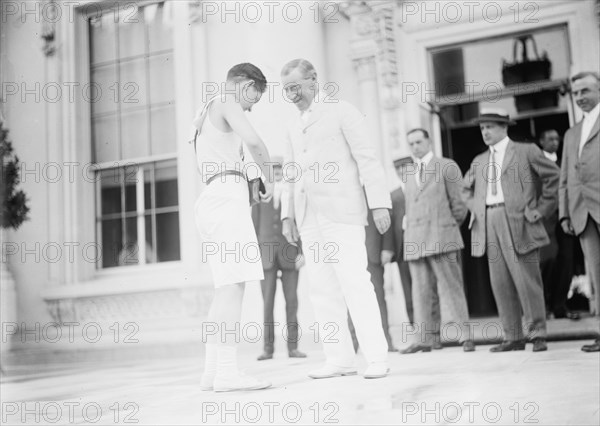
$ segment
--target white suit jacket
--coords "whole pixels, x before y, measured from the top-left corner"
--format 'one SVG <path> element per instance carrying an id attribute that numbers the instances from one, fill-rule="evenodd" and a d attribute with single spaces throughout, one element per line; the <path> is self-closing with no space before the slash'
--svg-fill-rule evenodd
<path id="1" fill-rule="evenodd" d="M 296 220 L 297 226 L 301 227 L 306 211 L 308 201 L 315 210 L 335 222 L 367 226 L 367 208 L 391 208 L 391 197 L 386 184 L 383 166 L 375 155 L 374 142 L 368 132 L 364 115 L 352 105 L 343 101 L 316 102 L 306 125 L 299 117 L 288 126 L 287 137 L 287 147 L 283 171 L 287 186 L 288 202 L 282 203 L 282 218 L 288 217 Z"/>

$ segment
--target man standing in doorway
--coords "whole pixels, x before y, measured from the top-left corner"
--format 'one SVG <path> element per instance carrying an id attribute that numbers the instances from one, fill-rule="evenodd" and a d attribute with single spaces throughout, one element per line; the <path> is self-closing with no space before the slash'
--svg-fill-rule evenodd
<path id="1" fill-rule="evenodd" d="M 490 148 L 475 158 L 464 178 L 463 195 L 471 213 L 469 227 L 472 236 L 471 249 L 472 256 L 481 257 L 487 253 L 491 284 L 502 324 L 505 339 L 501 344 L 490 348 L 491 352 L 524 350 L 526 343 L 523 332 L 522 317 L 523 311 L 527 324 L 528 337 L 532 339 L 534 352 L 547 350 L 546 337 L 546 319 L 542 279 L 539 264 L 539 249 L 550 242 L 541 219 L 552 216 L 556 210 L 559 169 L 534 143 L 516 143 L 508 138 L 508 126 L 512 123 L 507 112 L 501 109 L 482 109 L 478 119 L 484 143 Z"/>

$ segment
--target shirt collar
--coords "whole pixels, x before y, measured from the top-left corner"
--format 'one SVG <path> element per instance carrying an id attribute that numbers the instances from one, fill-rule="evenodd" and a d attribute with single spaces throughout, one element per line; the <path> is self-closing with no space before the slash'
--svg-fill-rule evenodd
<path id="1" fill-rule="evenodd" d="M 494 145 L 490 146 L 490 151 L 491 153 L 492 149 L 494 150 L 498 153 L 503 154 L 505 151 L 509 141 L 509 137 L 507 136 L 500 141 Z"/>
<path id="2" fill-rule="evenodd" d="M 598 103 L 590 112 L 586 113 L 584 113 L 584 120 L 590 120 L 594 122 L 598 119 L 600 111 L 600 103 Z"/>
<path id="3" fill-rule="evenodd" d="M 544 156 L 552 161 L 556 162 L 557 160 L 557 153 L 550 153 L 544 150 L 543 151 Z"/>
<path id="4" fill-rule="evenodd" d="M 433 157 L 433 153 L 434 152 L 430 151 L 428 153 L 421 158 L 419 159 L 413 157 L 413 161 L 418 165 L 420 166 L 421 163 L 425 163 L 425 165 L 426 167 Z"/>
<path id="5" fill-rule="evenodd" d="M 301 117 L 305 115 L 310 114 L 316 110 L 319 105 L 319 102 L 315 102 L 316 97 L 317 99 L 318 94 L 315 94 L 315 96 L 308 107 L 303 111 L 299 111 Z"/>

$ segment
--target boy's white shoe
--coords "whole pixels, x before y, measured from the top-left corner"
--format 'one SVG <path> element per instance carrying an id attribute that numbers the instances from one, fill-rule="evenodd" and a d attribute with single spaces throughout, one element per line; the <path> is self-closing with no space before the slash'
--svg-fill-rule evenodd
<path id="1" fill-rule="evenodd" d="M 265 389 L 271 387 L 271 383 L 270 382 L 257 379 L 242 373 L 238 373 L 236 374 L 229 375 L 218 377 L 220 376 L 215 377 L 213 384 L 213 388 L 215 392 L 244 391 Z"/>
<path id="2" fill-rule="evenodd" d="M 203 391 L 212 391 L 215 377 L 215 374 L 206 374 L 206 373 L 201 376 L 200 385 L 200 389 Z"/>

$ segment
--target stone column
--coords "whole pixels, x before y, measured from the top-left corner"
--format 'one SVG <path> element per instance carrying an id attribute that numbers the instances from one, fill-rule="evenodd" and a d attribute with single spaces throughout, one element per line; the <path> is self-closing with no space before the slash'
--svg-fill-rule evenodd
<path id="1" fill-rule="evenodd" d="M 377 156 L 384 164 L 386 160 L 384 157 L 384 142 L 382 138 L 379 93 L 377 79 L 375 57 L 362 57 L 352 61 L 358 78 L 361 103 L 359 109 L 365 114 L 370 135 L 372 135 Z"/>
<path id="2" fill-rule="evenodd" d="M 354 0 L 343 3 L 340 7 L 352 24 L 353 36 L 350 42 L 354 64 L 359 82 L 362 110 L 370 116 L 369 123 L 371 132 L 377 139 L 377 152 L 384 166 L 390 189 L 398 185 L 392 161 L 392 153 L 401 150 L 401 136 L 406 132 L 401 107 L 393 13 L 394 3 L 387 1 L 363 2 Z"/>
<path id="3" fill-rule="evenodd" d="M 405 132 L 405 128 L 400 99 L 400 91 L 397 65 L 396 44 L 393 19 L 394 3 L 389 1 L 372 1 L 366 2 L 353 0 L 345 2 L 340 6 L 341 10 L 349 19 L 352 25 L 353 36 L 350 42 L 353 60 L 358 79 L 362 111 L 367 114 L 370 133 L 376 141 L 376 150 L 385 170 L 389 190 L 397 187 L 399 182 L 393 167 L 392 152 L 401 151 L 401 141 Z M 392 264 L 385 268 L 385 283 L 386 298 L 391 306 L 405 306 L 402 287 L 396 265 Z M 403 309 L 388 310 L 390 326 L 398 326 L 408 321 L 407 315 Z"/>

